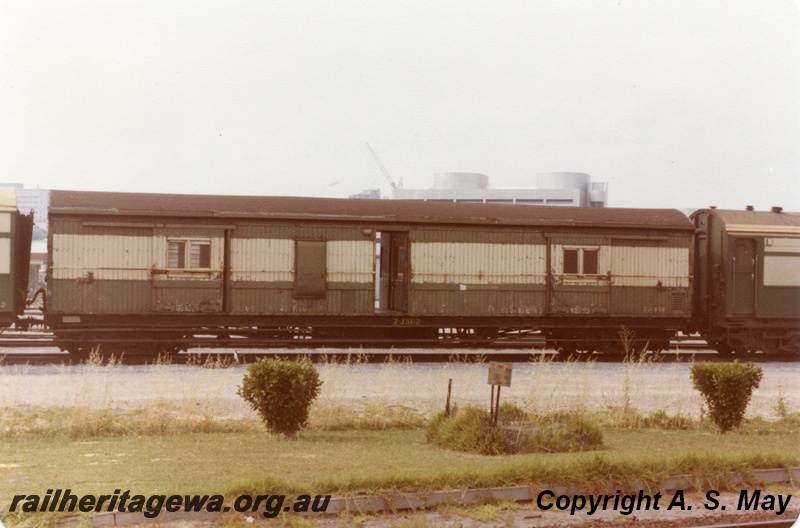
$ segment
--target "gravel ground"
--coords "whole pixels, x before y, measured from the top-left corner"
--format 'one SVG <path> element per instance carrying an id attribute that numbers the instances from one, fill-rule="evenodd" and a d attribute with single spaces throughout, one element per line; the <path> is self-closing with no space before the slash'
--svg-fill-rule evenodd
<path id="1" fill-rule="evenodd" d="M 134 408 L 157 404 L 189 408 L 199 406 L 215 416 L 234 419 L 252 417 L 253 413 L 236 392 L 245 370 L 244 366 L 217 370 L 175 365 L 98 367 L 86 366 L 0 366 L 0 408 L 19 406 L 87 406 L 107 408 Z M 515 403 L 531 410 L 551 411 L 569 409 L 601 410 L 622 404 L 627 399 L 632 406 L 643 413 L 658 411 L 695 417 L 700 414 L 701 398 L 691 386 L 688 363 L 646 364 L 529 362 L 514 365 L 511 387 L 502 390 L 503 401 Z M 382 364 L 317 364 L 323 383 L 319 403 L 357 408 L 372 403 L 412 407 L 425 416 L 443 410 L 448 378 L 453 380 L 452 401 L 460 405 L 485 405 L 489 398 L 486 364 L 452 363 L 417 364 L 386 363 Z M 779 399 L 789 412 L 800 412 L 800 362 L 786 363 L 761 363 L 765 378 L 755 391 L 748 409 L 748 417 L 775 418 Z"/>

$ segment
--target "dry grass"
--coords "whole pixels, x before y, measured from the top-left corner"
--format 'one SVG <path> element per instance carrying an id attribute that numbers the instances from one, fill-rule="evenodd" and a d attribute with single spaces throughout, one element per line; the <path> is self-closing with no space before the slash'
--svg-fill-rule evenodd
<path id="1" fill-rule="evenodd" d="M 156 434 L 201 431 L 248 430 L 259 425 L 257 416 L 236 393 L 246 367 L 211 356 L 197 365 L 169 365 L 164 357 L 159 364 L 144 366 L 121 366 L 115 358 L 90 361 L 87 365 L 63 367 L 0 366 L 0 435 L 55 434 L 60 430 L 71 437 L 105 430 L 110 434 Z M 680 428 L 701 417 L 701 397 L 691 386 L 688 363 L 656 364 L 639 358 L 620 364 L 585 362 L 555 362 L 543 355 L 530 363 L 514 365 L 512 387 L 503 389 L 501 401 L 515 404 L 534 415 L 562 412 L 590 415 L 614 426 Z M 424 420 L 444 410 L 448 379 L 453 379 L 452 403 L 462 406 L 488 407 L 487 365 L 464 360 L 445 364 L 417 365 L 395 360 L 380 364 L 367 364 L 361 354 L 341 354 L 338 361 L 317 365 L 323 382 L 321 395 L 311 408 L 310 429 L 324 431 L 355 429 L 366 430 L 400 429 L 421 426 Z M 766 363 L 763 384 L 754 392 L 747 416 L 772 420 L 800 412 L 800 389 L 794 381 L 800 373 L 800 365 L 789 363 Z M 166 427 L 169 421 L 179 425 Z"/>

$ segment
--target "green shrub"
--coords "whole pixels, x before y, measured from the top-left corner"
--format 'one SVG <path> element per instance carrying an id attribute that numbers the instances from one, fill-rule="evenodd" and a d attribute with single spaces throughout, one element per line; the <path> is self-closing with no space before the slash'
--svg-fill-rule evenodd
<path id="1" fill-rule="evenodd" d="M 660 410 L 647 415 L 642 422 L 642 427 L 649 428 L 667 430 L 689 430 L 692 426 L 692 420 L 688 417 L 679 414 L 675 415 L 668 415 L 665 410 Z"/>
<path id="2" fill-rule="evenodd" d="M 741 425 L 748 404 L 754 389 L 758 387 L 763 376 L 763 370 L 752 363 L 741 364 L 736 361 L 732 363 L 696 363 L 691 370 L 691 378 L 693 385 L 702 395 L 709 409 L 709 416 L 722 434 Z"/>
<path id="3" fill-rule="evenodd" d="M 315 367 L 308 361 L 291 361 L 280 359 L 269 359 L 265 358 L 248 366 L 247 372 L 237 393 L 250 404 L 253 409 L 257 411 L 270 431 L 283 435 L 289 439 L 295 438 L 297 432 L 307 424 L 310 405 L 320 392 L 321 381 Z"/>
<path id="4" fill-rule="evenodd" d="M 539 416 L 529 417 L 518 407 L 503 404 L 500 408 L 498 422 L 493 424 L 487 411 L 472 407 L 458 410 L 449 418 L 442 413 L 434 417 L 429 423 L 426 433 L 427 442 L 443 447 L 459 451 L 490 455 L 541 452 L 561 452 L 587 450 L 602 447 L 602 433 L 598 427 L 579 417 L 562 413 L 556 413 Z"/>

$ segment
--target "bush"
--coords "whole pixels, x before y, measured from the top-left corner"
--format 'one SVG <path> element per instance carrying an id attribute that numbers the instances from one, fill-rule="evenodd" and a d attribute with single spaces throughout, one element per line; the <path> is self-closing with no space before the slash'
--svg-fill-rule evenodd
<path id="1" fill-rule="evenodd" d="M 310 405 L 320 392 L 321 381 L 316 370 L 309 361 L 291 361 L 280 359 L 269 359 L 265 358 L 249 366 L 237 393 L 250 404 L 251 408 L 257 411 L 270 431 L 283 435 L 288 439 L 293 439 L 298 431 L 307 424 Z"/>
<path id="2" fill-rule="evenodd" d="M 702 395 L 709 409 L 709 416 L 722 434 L 741 425 L 748 404 L 754 389 L 758 387 L 763 377 L 763 370 L 752 363 L 741 364 L 736 361 L 732 363 L 696 363 L 691 370 L 691 378 L 693 385 Z"/>
<path id="3" fill-rule="evenodd" d="M 489 455 L 541 452 L 562 452 L 594 449 L 602 446 L 602 433 L 598 427 L 579 417 L 560 413 L 529 417 L 520 409 L 512 405 L 503 404 L 500 408 L 498 421 L 496 425 L 492 423 L 488 412 L 474 407 L 469 407 L 456 411 L 450 419 L 442 413 L 433 418 L 429 423 L 426 433 L 428 442 L 453 450 Z"/>

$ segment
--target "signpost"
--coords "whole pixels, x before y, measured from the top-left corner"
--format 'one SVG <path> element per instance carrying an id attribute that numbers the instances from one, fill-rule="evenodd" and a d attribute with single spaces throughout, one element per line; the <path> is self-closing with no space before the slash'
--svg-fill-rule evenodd
<path id="1" fill-rule="evenodd" d="M 497 422 L 499 410 L 500 392 L 501 386 L 510 387 L 511 383 L 512 367 L 512 363 L 507 363 L 489 362 L 488 382 L 492 387 L 491 391 L 490 410 L 490 418 L 495 425 Z M 497 388 L 495 399 L 495 387 Z"/>

